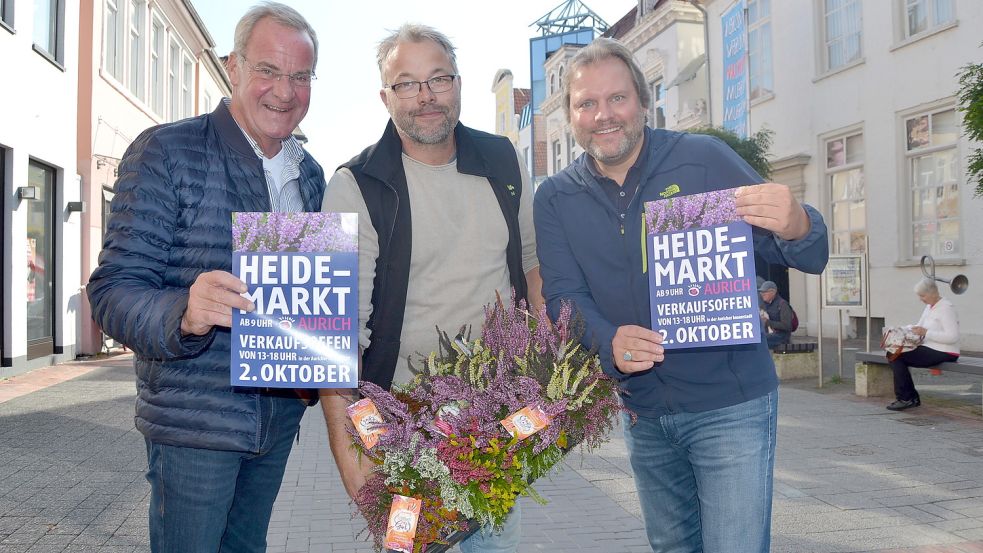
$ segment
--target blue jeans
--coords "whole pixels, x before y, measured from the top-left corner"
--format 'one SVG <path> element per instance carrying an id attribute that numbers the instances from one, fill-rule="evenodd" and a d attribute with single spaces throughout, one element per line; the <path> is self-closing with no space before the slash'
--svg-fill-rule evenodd
<path id="1" fill-rule="evenodd" d="M 501 533 L 493 533 L 490 528 L 482 528 L 460 543 L 459 546 L 462 553 L 516 553 L 521 537 L 521 513 L 520 506 L 517 501 L 505 521 Z"/>
<path id="2" fill-rule="evenodd" d="M 675 413 L 656 418 L 639 417 L 633 426 L 628 415 L 624 415 L 624 433 L 650 545 L 655 553 L 765 553 L 769 552 L 774 459 L 777 423 L 778 391 L 737 405 L 700 413 Z"/>
<path id="3" fill-rule="evenodd" d="M 280 487 L 287 460 L 305 408 L 299 399 L 263 396 L 261 413 L 263 434 L 260 452 L 256 454 L 180 447 L 162 444 L 147 439 L 148 467 L 146 477 L 151 486 L 149 521 L 151 550 L 155 553 L 262 553 L 266 551 L 266 537 L 273 506 Z"/>

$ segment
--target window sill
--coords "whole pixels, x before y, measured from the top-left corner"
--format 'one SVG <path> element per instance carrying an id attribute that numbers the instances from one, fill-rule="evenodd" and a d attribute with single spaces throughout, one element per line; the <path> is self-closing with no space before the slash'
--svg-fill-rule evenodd
<path id="1" fill-rule="evenodd" d="M 960 24 L 957 20 L 938 27 L 924 31 L 918 34 L 906 38 L 889 47 L 889 51 L 893 52 L 909 45 L 956 27 Z"/>
<path id="2" fill-rule="evenodd" d="M 752 99 L 749 104 L 749 107 L 754 107 L 758 105 L 762 104 L 775 98 L 774 92 L 769 91 L 756 98 Z"/>
<path id="3" fill-rule="evenodd" d="M 61 71 L 66 73 L 66 69 L 63 64 L 56 59 L 53 55 L 38 45 L 34 43 L 32 46 L 33 50 Z"/>
<path id="4" fill-rule="evenodd" d="M 865 56 L 853 61 L 839 67 L 830 70 L 813 78 L 811 82 L 815 83 L 851 69 L 865 63 Z"/>
<path id="5" fill-rule="evenodd" d="M 2 28 L 12 34 L 16 34 L 16 32 L 14 28 L 5 21 L 4 20 L 0 20 L 0 28 Z"/>
<path id="6" fill-rule="evenodd" d="M 156 124 L 160 124 L 166 122 L 164 118 L 156 113 L 145 101 L 136 96 L 110 73 L 100 66 L 99 71 L 99 75 L 105 83 L 115 90 L 119 94 L 136 108 L 151 119 Z"/>
<path id="7" fill-rule="evenodd" d="M 945 258 L 943 259 L 934 259 L 935 265 L 938 266 L 966 266 L 966 259 L 962 258 Z M 920 258 L 916 260 L 911 259 L 907 260 L 900 260 L 894 263 L 894 266 L 899 268 L 906 267 L 919 267 L 921 264 Z"/>

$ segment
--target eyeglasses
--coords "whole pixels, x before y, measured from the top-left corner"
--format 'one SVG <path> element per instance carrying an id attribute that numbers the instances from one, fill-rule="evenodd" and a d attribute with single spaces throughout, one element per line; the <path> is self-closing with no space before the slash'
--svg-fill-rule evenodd
<path id="1" fill-rule="evenodd" d="M 316 80 L 316 75 L 312 72 L 300 72 L 289 74 L 278 72 L 268 67 L 256 66 L 249 64 L 245 56 L 240 56 L 244 62 L 244 65 L 257 76 L 260 80 L 267 81 L 279 81 L 285 76 L 294 87 L 307 88 L 311 87 L 313 81 Z"/>
<path id="2" fill-rule="evenodd" d="M 436 76 L 424 81 L 407 81 L 383 86 L 392 90 L 398 98 L 405 99 L 414 98 L 421 92 L 423 84 L 426 84 L 429 90 L 435 94 L 446 92 L 452 88 L 454 80 L 460 76 L 452 74 Z"/>

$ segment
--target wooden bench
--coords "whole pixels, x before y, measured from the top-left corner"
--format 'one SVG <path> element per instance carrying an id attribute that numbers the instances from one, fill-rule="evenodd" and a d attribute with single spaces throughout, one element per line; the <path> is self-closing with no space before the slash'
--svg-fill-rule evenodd
<path id="1" fill-rule="evenodd" d="M 790 344 L 782 344 L 771 350 L 773 361 L 776 369 L 776 373 L 780 380 L 786 380 L 806 378 L 817 378 L 819 374 L 819 360 L 816 343 L 792 343 Z"/>
<path id="2" fill-rule="evenodd" d="M 856 352 L 855 357 L 855 393 L 860 396 L 868 397 L 894 396 L 893 372 L 889 365 L 884 351 L 875 351 L 873 352 Z M 957 361 L 941 363 L 934 368 L 944 371 L 983 376 L 983 358 L 961 356 Z"/>

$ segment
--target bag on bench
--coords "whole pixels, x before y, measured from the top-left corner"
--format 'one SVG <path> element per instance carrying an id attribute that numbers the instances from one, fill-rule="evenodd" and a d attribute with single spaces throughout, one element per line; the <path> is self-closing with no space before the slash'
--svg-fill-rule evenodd
<path id="1" fill-rule="evenodd" d="M 889 361 L 895 361 L 902 353 L 914 350 L 922 343 L 924 337 L 913 332 L 910 326 L 896 326 L 884 328 L 880 347 L 886 351 L 886 356 Z"/>

